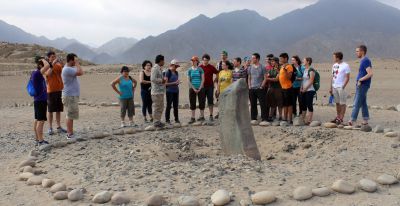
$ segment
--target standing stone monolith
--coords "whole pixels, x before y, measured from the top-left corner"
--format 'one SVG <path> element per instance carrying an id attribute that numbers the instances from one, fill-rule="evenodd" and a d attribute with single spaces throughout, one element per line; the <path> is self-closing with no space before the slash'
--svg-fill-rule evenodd
<path id="1" fill-rule="evenodd" d="M 249 95 L 247 85 L 245 79 L 241 79 L 228 87 L 220 96 L 219 108 L 220 124 L 220 135 L 223 152 L 228 155 L 237 154 L 242 154 L 257 160 L 261 160 L 261 158 L 250 122 L 250 117 L 248 105 L 248 99 Z"/>

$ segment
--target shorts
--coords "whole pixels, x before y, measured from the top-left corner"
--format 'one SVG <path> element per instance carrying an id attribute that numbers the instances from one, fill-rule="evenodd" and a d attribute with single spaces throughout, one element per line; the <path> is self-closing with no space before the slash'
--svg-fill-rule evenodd
<path id="1" fill-rule="evenodd" d="M 205 109 L 205 105 L 206 97 L 204 88 L 201 89 L 199 93 L 196 94 L 192 88 L 190 88 L 189 91 L 189 96 L 190 110 L 196 110 L 196 101 L 198 100 L 200 110 L 204 110 Z"/>
<path id="2" fill-rule="evenodd" d="M 347 98 L 347 94 L 345 90 L 343 88 L 339 87 L 340 88 L 333 88 L 333 92 L 332 90 L 334 96 L 335 102 L 336 104 L 345 105 L 346 105 Z"/>
<path id="3" fill-rule="evenodd" d="M 214 104 L 214 87 L 204 87 L 206 97 L 208 105 L 209 106 L 213 106 Z"/>
<path id="4" fill-rule="evenodd" d="M 272 88 L 272 87 L 268 89 L 267 94 L 267 103 L 268 107 L 274 108 L 278 107 L 282 107 L 283 103 L 282 102 L 282 92 L 280 88 Z"/>
<path id="5" fill-rule="evenodd" d="M 135 108 L 133 98 L 128 98 L 130 99 L 120 99 L 121 118 L 125 118 L 126 114 L 127 113 L 128 113 L 128 117 L 131 118 L 135 115 Z"/>
<path id="6" fill-rule="evenodd" d="M 284 107 L 288 107 L 292 106 L 293 96 L 293 91 L 290 87 L 290 89 L 282 89 L 282 106 Z"/>
<path id="7" fill-rule="evenodd" d="M 66 118 L 71 120 L 75 120 L 79 119 L 79 105 L 78 107 L 79 100 L 79 96 L 63 96 L 62 98 L 62 102 L 66 108 L 67 113 L 66 114 Z"/>
<path id="8" fill-rule="evenodd" d="M 48 112 L 52 113 L 55 112 L 63 112 L 62 94 L 62 92 L 60 91 L 58 92 L 56 92 L 48 93 L 48 98 L 47 102 L 48 106 Z"/>
<path id="9" fill-rule="evenodd" d="M 35 120 L 40 121 L 47 121 L 47 101 L 34 101 L 34 116 Z"/>

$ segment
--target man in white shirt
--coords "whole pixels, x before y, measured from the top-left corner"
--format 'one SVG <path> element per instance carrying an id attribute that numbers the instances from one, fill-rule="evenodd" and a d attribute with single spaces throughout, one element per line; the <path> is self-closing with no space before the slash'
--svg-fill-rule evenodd
<path id="1" fill-rule="evenodd" d="M 333 95 L 335 100 L 337 112 L 337 116 L 333 121 L 332 119 L 332 123 L 341 124 L 343 123 L 343 119 L 346 111 L 346 106 L 347 94 L 345 90 L 350 78 L 350 74 L 351 70 L 348 64 L 344 62 L 343 61 L 343 53 L 341 52 L 336 52 L 333 54 L 333 58 L 335 63 L 332 68 L 332 78 L 331 83 L 330 94 Z"/>

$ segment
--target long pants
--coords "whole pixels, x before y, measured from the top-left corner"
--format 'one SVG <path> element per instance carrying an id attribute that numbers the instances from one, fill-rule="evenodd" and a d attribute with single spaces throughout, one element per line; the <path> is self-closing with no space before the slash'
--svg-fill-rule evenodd
<path id="1" fill-rule="evenodd" d="M 152 101 L 151 92 L 147 90 L 141 90 L 142 106 L 142 113 L 145 118 L 146 116 L 147 111 L 149 115 L 152 115 L 152 106 L 153 102 Z"/>
<path id="2" fill-rule="evenodd" d="M 356 91 L 354 102 L 353 111 L 352 109 L 351 119 L 353 122 L 357 120 L 360 108 L 362 110 L 362 114 L 363 120 L 369 120 L 369 112 L 367 102 L 367 95 L 369 88 L 368 86 L 362 85 L 361 86 L 357 86 Z"/>
<path id="3" fill-rule="evenodd" d="M 179 96 L 179 92 L 174 93 L 172 92 L 167 92 L 166 95 L 166 100 L 167 102 L 165 114 L 165 118 L 167 122 L 170 121 L 170 113 L 172 106 L 173 106 L 175 121 L 179 121 L 178 112 Z"/>
<path id="4" fill-rule="evenodd" d="M 153 112 L 154 123 L 156 124 L 161 122 L 161 119 L 164 108 L 164 94 L 158 94 L 154 95 L 151 95 L 153 102 Z"/>
<path id="5" fill-rule="evenodd" d="M 251 120 L 257 120 L 258 112 L 258 111 L 257 105 L 258 101 L 261 109 L 261 117 L 262 121 L 267 121 L 268 117 L 266 106 L 266 93 L 264 89 L 250 89 L 249 91 L 249 95 L 251 107 Z"/>
<path id="6" fill-rule="evenodd" d="M 302 102 L 301 107 L 301 111 L 306 112 L 308 110 L 309 112 L 313 112 L 313 100 L 316 92 L 314 91 L 308 91 L 302 94 L 301 95 L 302 100 L 300 101 Z"/>
<path id="7" fill-rule="evenodd" d="M 301 106 L 302 102 L 302 95 L 300 93 L 300 88 L 292 88 L 293 92 L 293 97 L 292 95 L 293 99 L 292 105 L 293 111 L 293 115 L 297 115 L 297 103 L 298 101 L 299 114 L 303 113 L 302 112 L 302 104 Z"/>

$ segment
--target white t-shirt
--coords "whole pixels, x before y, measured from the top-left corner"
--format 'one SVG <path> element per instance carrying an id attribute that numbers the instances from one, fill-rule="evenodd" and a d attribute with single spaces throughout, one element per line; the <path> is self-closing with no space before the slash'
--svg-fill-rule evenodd
<path id="1" fill-rule="evenodd" d="M 344 62 L 340 63 L 340 64 L 338 63 L 334 64 L 332 68 L 332 84 L 333 88 L 340 88 L 344 86 L 345 82 L 346 75 L 350 73 L 351 71 L 351 70 L 348 64 Z"/>

